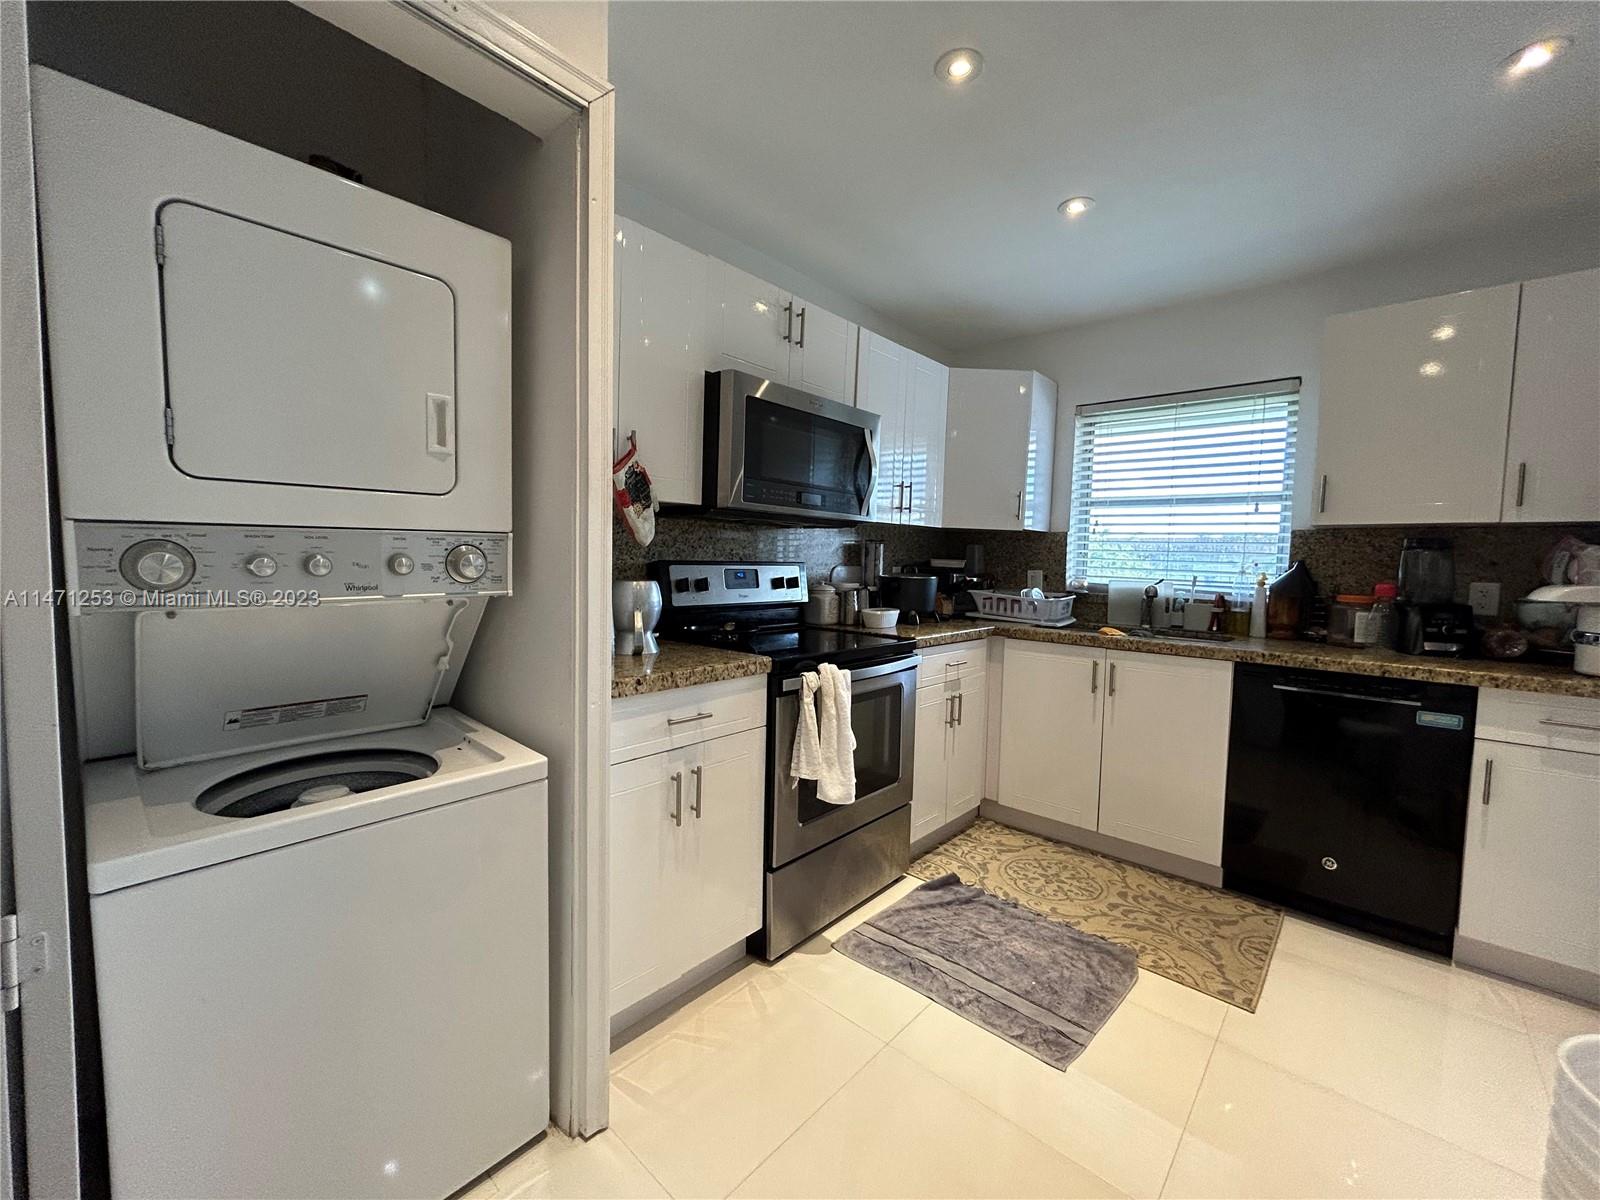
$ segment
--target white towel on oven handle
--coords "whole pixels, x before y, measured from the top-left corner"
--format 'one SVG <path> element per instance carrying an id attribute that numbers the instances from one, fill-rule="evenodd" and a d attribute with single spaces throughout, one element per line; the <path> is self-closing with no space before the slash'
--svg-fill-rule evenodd
<path id="1" fill-rule="evenodd" d="M 799 711 L 791 764 L 791 778 L 816 780 L 818 799 L 830 804 L 847 806 L 856 800 L 854 757 L 856 742 L 851 721 L 851 683 L 849 674 L 830 663 L 823 663 L 816 672 L 803 672 L 800 677 Z"/>

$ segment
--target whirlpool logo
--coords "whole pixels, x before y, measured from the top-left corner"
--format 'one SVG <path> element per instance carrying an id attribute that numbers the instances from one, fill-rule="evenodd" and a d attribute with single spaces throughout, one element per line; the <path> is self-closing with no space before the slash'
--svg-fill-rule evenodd
<path id="1" fill-rule="evenodd" d="M 345 582 L 344 587 L 345 592 L 350 593 L 374 593 L 378 591 L 379 585 L 374 582 L 365 583 Z"/>

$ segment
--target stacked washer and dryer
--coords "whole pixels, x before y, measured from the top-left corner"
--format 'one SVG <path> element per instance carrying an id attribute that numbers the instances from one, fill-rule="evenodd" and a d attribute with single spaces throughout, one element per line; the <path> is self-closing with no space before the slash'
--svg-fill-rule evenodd
<path id="1" fill-rule="evenodd" d="M 416 1196 L 449 1194 L 545 1129 L 549 1109 L 545 760 L 447 706 L 484 609 L 511 581 L 510 246 L 499 237 L 39 67 L 33 85 L 50 378 L 84 797 L 89 898 L 113 1193 L 120 1196 Z"/>

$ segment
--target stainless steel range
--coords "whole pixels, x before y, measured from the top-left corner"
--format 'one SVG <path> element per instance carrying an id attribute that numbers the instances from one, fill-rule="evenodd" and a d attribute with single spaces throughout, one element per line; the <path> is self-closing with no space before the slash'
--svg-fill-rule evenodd
<path id="1" fill-rule="evenodd" d="M 916 667 L 920 661 L 914 640 L 844 629 L 806 627 L 799 619 L 808 592 L 804 563 L 652 562 L 650 572 L 663 591 L 663 637 L 765 655 L 774 660 L 768 690 L 764 924 L 751 941 L 751 950 L 770 960 L 778 957 L 902 875 L 909 864 Z M 818 800 L 815 782 L 790 779 L 793 744 L 799 716 L 800 675 L 828 661 L 851 674 L 857 793 L 855 803 L 839 807 Z"/>

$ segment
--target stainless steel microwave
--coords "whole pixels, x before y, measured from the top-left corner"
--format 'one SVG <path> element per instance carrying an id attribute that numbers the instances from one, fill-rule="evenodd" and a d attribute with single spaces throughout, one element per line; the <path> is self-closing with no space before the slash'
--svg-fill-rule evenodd
<path id="1" fill-rule="evenodd" d="M 752 516 L 785 516 L 811 523 L 855 523 L 866 519 L 877 480 L 879 415 L 816 396 L 748 373 L 726 370 L 707 373 L 703 493 L 707 508 Z"/>

